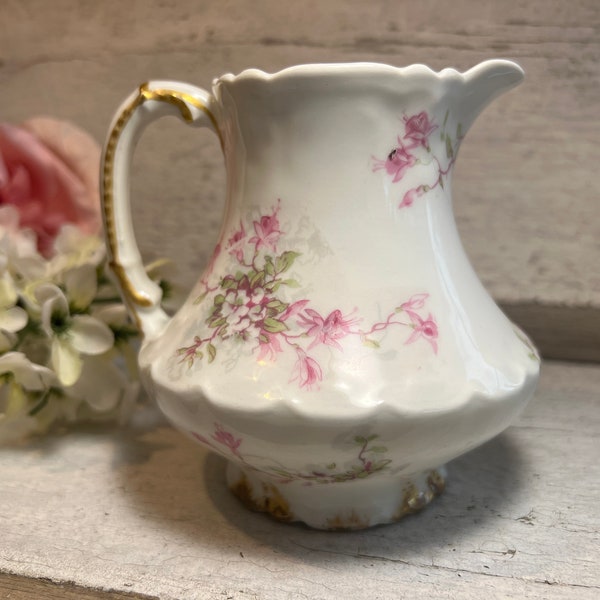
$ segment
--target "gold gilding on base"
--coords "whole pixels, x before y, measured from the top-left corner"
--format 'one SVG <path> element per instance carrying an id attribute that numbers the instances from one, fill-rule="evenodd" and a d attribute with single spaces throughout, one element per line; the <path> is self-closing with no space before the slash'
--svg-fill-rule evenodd
<path id="1" fill-rule="evenodd" d="M 230 489 L 241 501 L 247 508 L 259 512 L 264 512 L 279 521 L 288 522 L 296 520 L 288 502 L 283 496 L 277 487 L 271 484 L 261 483 L 262 490 L 256 490 L 243 473 L 236 482 L 230 485 Z M 405 483 L 402 500 L 396 511 L 388 522 L 397 521 L 406 516 L 420 511 L 445 490 L 445 480 L 441 473 L 435 469 L 428 473 L 426 478 L 427 486 L 425 490 L 421 490 L 412 482 Z M 330 531 L 358 530 L 368 528 L 374 524 L 369 519 L 368 515 L 362 515 L 354 510 L 341 512 L 333 517 L 327 518 L 322 528 Z"/>
<path id="2" fill-rule="evenodd" d="M 293 520 L 293 515 L 287 501 L 275 486 L 270 484 L 262 484 L 263 489 L 261 495 L 255 496 L 251 485 L 245 475 L 242 475 L 240 479 L 230 487 L 231 491 L 239 498 L 246 507 L 254 511 L 267 513 L 279 521 L 288 522 Z"/>
<path id="3" fill-rule="evenodd" d="M 326 529 L 331 531 L 346 530 L 357 530 L 366 528 L 370 526 L 370 522 L 366 519 L 359 516 L 354 510 L 348 515 L 343 516 L 339 515 L 327 520 Z"/>
<path id="4" fill-rule="evenodd" d="M 427 490 L 421 491 L 411 482 L 405 489 L 402 501 L 396 512 L 393 516 L 393 520 L 396 521 L 407 515 L 417 513 L 430 503 L 433 499 L 444 491 L 445 487 L 445 481 L 440 472 L 433 470 L 427 475 Z"/>
<path id="5" fill-rule="evenodd" d="M 116 147 L 123 130 L 131 118 L 136 109 L 146 101 L 160 101 L 169 103 L 177 107 L 186 122 L 192 122 L 194 118 L 189 107 L 192 106 L 206 114 L 211 122 L 219 138 L 222 148 L 223 141 L 214 116 L 205 105 L 192 95 L 168 89 L 149 89 L 148 84 L 142 84 L 137 95 L 122 111 L 110 133 L 105 150 L 103 173 L 103 200 L 104 220 L 111 260 L 110 265 L 117 278 L 124 293 L 131 304 L 141 307 L 149 307 L 153 305 L 152 299 L 147 294 L 136 289 L 127 276 L 125 269 L 119 261 L 117 233 L 115 224 L 114 201 L 114 164 Z"/>

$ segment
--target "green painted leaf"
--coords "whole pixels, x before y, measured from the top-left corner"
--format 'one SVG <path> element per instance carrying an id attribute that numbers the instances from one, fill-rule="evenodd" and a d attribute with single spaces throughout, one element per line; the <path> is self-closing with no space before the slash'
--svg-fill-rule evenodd
<path id="1" fill-rule="evenodd" d="M 209 342 L 207 346 L 208 360 L 209 364 L 213 362 L 216 356 L 217 351 L 215 347 L 212 343 Z"/>
<path id="2" fill-rule="evenodd" d="M 275 270 L 277 274 L 282 273 L 288 270 L 293 264 L 295 260 L 301 254 L 293 251 L 286 251 L 277 258 L 275 264 Z"/>
<path id="3" fill-rule="evenodd" d="M 260 272 L 255 272 L 253 276 L 249 278 L 251 287 L 255 287 L 259 285 L 263 282 L 264 282 L 265 276 L 265 271 L 258 271 Z"/>
<path id="4" fill-rule="evenodd" d="M 276 333 L 287 330 L 288 328 L 285 323 L 271 317 L 269 317 L 264 320 L 263 325 L 264 330 L 270 333 Z"/>
<path id="5" fill-rule="evenodd" d="M 214 328 L 220 327 L 221 326 L 227 323 L 227 322 L 226 318 L 220 317 L 222 318 L 215 319 L 211 319 L 209 322 L 209 327 Z"/>
<path id="6" fill-rule="evenodd" d="M 366 437 L 367 441 L 372 441 L 378 438 L 380 436 L 377 434 L 370 434 L 367 438 Z"/>
<path id="7" fill-rule="evenodd" d="M 365 437 L 361 436 L 356 436 L 355 435 L 354 440 L 357 444 L 363 444 L 367 442 L 367 440 Z"/>
<path id="8" fill-rule="evenodd" d="M 272 262 L 265 262 L 265 271 L 268 275 L 273 276 L 275 273 L 275 268 Z"/>
<path id="9" fill-rule="evenodd" d="M 441 174 L 440 175 L 438 179 L 440 185 L 443 190 L 444 188 L 443 178 Z"/>
<path id="10" fill-rule="evenodd" d="M 266 306 L 270 311 L 271 315 L 276 315 L 281 313 L 285 311 L 289 304 L 284 303 L 277 299 L 270 301 Z"/>
<path id="11" fill-rule="evenodd" d="M 223 304 L 225 300 L 225 296 L 222 294 L 218 294 L 214 299 L 214 304 L 218 306 Z"/>
<path id="12" fill-rule="evenodd" d="M 371 451 L 377 453 L 384 453 L 388 451 L 388 450 L 386 447 L 382 446 L 375 446 L 371 448 L 368 449 Z"/>
<path id="13" fill-rule="evenodd" d="M 364 338 L 363 340 L 363 344 L 364 346 L 376 349 L 380 348 L 380 344 L 376 341 L 368 338 Z"/>
<path id="14" fill-rule="evenodd" d="M 202 302 L 206 297 L 208 293 L 208 290 L 200 295 L 194 300 L 194 304 L 198 304 Z"/>
<path id="15" fill-rule="evenodd" d="M 297 288 L 301 287 L 300 283 L 297 280 L 293 279 L 287 279 L 283 281 L 282 280 L 282 284 L 293 288 Z"/>
<path id="16" fill-rule="evenodd" d="M 269 290 L 272 292 L 276 292 L 280 287 L 282 282 L 280 281 L 278 281 L 273 283 L 269 286 Z"/>
<path id="17" fill-rule="evenodd" d="M 458 123 L 457 127 L 456 136 L 458 140 L 462 139 L 463 136 L 462 127 L 461 123 Z"/>
<path id="18" fill-rule="evenodd" d="M 336 468 L 336 463 L 334 462 L 327 465 L 326 464 L 326 469 L 331 470 Z"/>
<path id="19" fill-rule="evenodd" d="M 449 113 L 449 109 L 447 109 L 444 118 L 443 122 L 443 126 L 444 128 L 446 124 L 448 119 Z"/>
<path id="20" fill-rule="evenodd" d="M 370 475 L 370 471 L 362 471 L 357 474 L 358 479 L 359 478 L 365 478 L 369 476 Z"/>
<path id="21" fill-rule="evenodd" d="M 236 280 L 232 277 L 228 276 L 224 278 L 221 281 L 220 287 L 225 290 L 227 290 L 233 288 L 237 286 L 237 284 Z"/>
<path id="22" fill-rule="evenodd" d="M 259 336 L 259 341 L 262 343 L 269 343 L 269 339 L 264 333 L 260 333 Z"/>
<path id="23" fill-rule="evenodd" d="M 446 137 L 446 150 L 447 156 L 450 160 L 451 159 L 453 158 L 454 154 L 450 137 Z"/>

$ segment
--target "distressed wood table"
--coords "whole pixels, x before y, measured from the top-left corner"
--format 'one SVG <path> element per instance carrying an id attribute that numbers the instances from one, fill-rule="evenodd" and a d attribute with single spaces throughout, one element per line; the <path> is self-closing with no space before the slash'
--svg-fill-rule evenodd
<path id="1" fill-rule="evenodd" d="M 181 79 L 209 88 L 212 77 L 254 66 L 270 71 L 301 62 L 374 61 L 403 65 L 423 61 L 437 70 L 451 65 L 462 70 L 492 56 L 517 60 L 526 70 L 526 84 L 492 104 L 469 132 L 457 161 L 454 182 L 455 210 L 464 245 L 483 281 L 510 316 L 533 336 L 547 359 L 586 361 L 591 364 L 546 362 L 539 392 L 518 423 L 494 441 L 451 464 L 448 490 L 430 508 L 395 525 L 351 533 L 325 533 L 272 522 L 265 516 L 247 512 L 224 488 L 221 460 L 182 439 L 148 406 L 128 429 L 77 428 L 16 448 L 0 450 L 0 599 L 163 598 L 167 599 L 426 598 L 600 598 L 600 511 L 599 507 L 600 375 L 600 364 L 600 232 L 597 148 L 600 135 L 600 5 L 597 0 L 461 1 L 341 0 L 301 2 L 196 0 L 104 0 L 3 0 L 0 4 L 0 119 L 16 122 L 41 113 L 71 120 L 103 140 L 113 111 L 130 91 L 147 79 Z M 172 257 L 179 265 L 178 284 L 189 288 L 213 249 L 221 220 L 224 174 L 218 143 L 209 135 L 166 120 L 151 127 L 136 155 L 133 187 L 136 228 L 144 258 Z"/>

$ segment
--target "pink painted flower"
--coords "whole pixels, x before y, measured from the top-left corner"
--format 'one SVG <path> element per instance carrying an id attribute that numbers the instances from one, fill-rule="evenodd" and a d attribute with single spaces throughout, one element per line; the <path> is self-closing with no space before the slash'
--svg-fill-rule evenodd
<path id="1" fill-rule="evenodd" d="M 372 171 L 385 170 L 389 176 L 393 176 L 393 182 L 396 183 L 402 178 L 407 170 L 414 165 L 416 161 L 415 157 L 408 152 L 401 142 L 400 138 L 398 138 L 399 146 L 395 148 L 390 152 L 385 160 L 376 160 L 375 166 Z"/>
<path id="2" fill-rule="evenodd" d="M 425 186 L 421 185 L 416 188 L 408 190 L 404 195 L 403 198 L 398 207 L 399 209 L 408 207 L 412 206 L 415 200 L 420 197 L 423 196 L 426 190 Z"/>
<path id="3" fill-rule="evenodd" d="M 406 311 L 413 311 L 418 310 L 424 307 L 426 299 L 429 297 L 429 293 L 419 293 L 412 296 L 408 300 L 401 304 L 400 308 Z"/>
<path id="4" fill-rule="evenodd" d="M 100 160 L 100 148 L 88 134 L 71 124 L 48 118 L 35 118 L 18 127 L 8 124 L 0 124 L 0 205 L 14 205 L 19 213 L 21 227 L 35 231 L 39 251 L 47 257 L 52 253 L 53 243 L 63 224 L 68 223 L 74 224 L 85 233 L 98 233 L 101 227 L 98 177 Z"/>
<path id="5" fill-rule="evenodd" d="M 414 146 L 421 145 L 426 148 L 428 147 L 428 137 L 437 127 L 424 110 L 418 114 L 410 117 L 403 116 L 405 124 L 405 132 L 404 139 L 411 140 Z"/>
<path id="6" fill-rule="evenodd" d="M 421 338 L 425 339 L 432 347 L 435 354 L 437 354 L 438 348 L 437 344 L 438 332 L 438 328 L 434 318 L 430 313 L 425 320 L 412 311 L 407 311 L 408 316 L 409 315 L 412 322 L 413 331 L 409 338 L 406 340 L 405 344 L 410 344 Z"/>
<path id="7" fill-rule="evenodd" d="M 316 386 L 318 389 L 318 383 L 323 380 L 323 375 L 322 370 L 317 361 L 307 355 L 301 348 L 296 347 L 297 357 L 298 357 L 293 370 L 291 381 L 298 381 L 301 388 L 304 388 L 310 391 Z"/>
<path id="8" fill-rule="evenodd" d="M 201 443 L 210 447 L 212 447 L 212 443 L 205 437 L 200 434 L 197 433 L 192 431 L 191 434 L 195 439 Z"/>
<path id="9" fill-rule="evenodd" d="M 280 226 L 278 218 L 279 204 L 273 211 L 272 215 L 265 215 L 261 217 L 259 221 L 253 221 L 254 230 L 256 235 L 249 240 L 250 242 L 255 244 L 257 250 L 264 247 L 272 251 L 276 251 L 276 245 L 283 232 L 279 228 Z"/>
<path id="10" fill-rule="evenodd" d="M 341 345 L 336 341 L 352 333 L 351 328 L 358 320 L 343 316 L 342 312 L 339 309 L 333 310 L 325 319 L 316 311 L 312 309 L 306 309 L 304 313 L 300 315 L 299 325 L 307 328 L 307 335 L 315 338 L 308 348 L 308 350 L 319 344 L 323 344 L 335 347 L 342 351 Z"/>
<path id="11" fill-rule="evenodd" d="M 244 244 L 246 236 L 246 232 L 243 224 L 240 220 L 240 228 L 234 232 L 227 242 L 227 247 L 229 254 L 234 256 L 238 262 L 242 262 L 244 255 Z"/>
<path id="12" fill-rule="evenodd" d="M 277 353 L 283 352 L 282 350 L 278 334 L 269 333 L 262 331 L 261 335 L 265 337 L 267 341 L 261 340 L 259 342 L 259 350 L 257 358 L 258 361 L 262 361 L 275 362 Z"/>
<path id="13" fill-rule="evenodd" d="M 242 441 L 242 438 L 235 438 L 231 433 L 226 431 L 221 424 L 215 422 L 215 432 L 212 436 L 213 439 L 219 443 L 229 448 L 230 451 L 236 456 L 241 458 L 241 456 L 238 449 Z"/>
<path id="14" fill-rule="evenodd" d="M 309 300 L 305 299 L 304 300 L 300 300 L 289 304 L 287 308 L 281 313 L 279 320 L 285 321 L 289 318 L 296 315 L 296 314 L 300 313 L 309 302 Z"/>

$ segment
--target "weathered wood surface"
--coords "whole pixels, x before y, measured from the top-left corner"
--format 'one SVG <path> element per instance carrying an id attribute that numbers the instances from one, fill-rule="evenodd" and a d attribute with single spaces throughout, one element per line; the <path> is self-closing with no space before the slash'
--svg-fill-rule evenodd
<path id="1" fill-rule="evenodd" d="M 519 421 L 495 440 L 450 464 L 448 490 L 422 513 L 393 525 L 352 533 L 317 532 L 301 526 L 276 523 L 263 515 L 247 512 L 225 488 L 222 459 L 211 455 L 162 423 L 149 410 L 131 429 L 116 431 L 89 428 L 0 452 L 1 489 L 0 504 L 0 573 L 70 582 L 89 588 L 104 588 L 168 599 L 323 599 L 528 598 L 593 600 L 600 595 L 600 466 L 597 459 L 600 433 L 600 367 L 546 364 L 538 393 Z M 15 589 L 15 579 L 0 577 L 0 596 Z M 35 597 L 53 598 L 51 588 Z"/>
<path id="2" fill-rule="evenodd" d="M 103 140 L 111 116 L 122 99 L 141 82 L 151 78 L 173 78 L 208 86 L 214 76 L 252 66 L 273 70 L 301 62 L 367 60 L 403 65 L 422 61 L 437 69 L 452 65 L 463 70 L 491 56 L 515 59 L 527 70 L 526 83 L 490 106 L 468 134 L 457 163 L 454 187 L 457 218 L 465 245 L 480 276 L 495 297 L 526 319 L 521 324 L 543 342 L 542 349 L 549 357 L 597 359 L 600 342 L 600 318 L 595 310 L 585 322 L 571 318 L 568 307 L 600 308 L 600 219 L 599 215 L 600 181 L 596 175 L 600 124 L 600 4 L 595 0 L 473 1 L 424 0 L 418 3 L 394 0 L 281 3 L 269 0 L 251 2 L 214 0 L 142 1 L 3 0 L 0 5 L 0 118 L 17 121 L 41 112 L 73 120 Z M 144 257 L 171 256 L 180 266 L 178 281 L 191 285 L 213 248 L 221 218 L 224 176 L 217 140 L 167 120 L 152 127 L 137 154 L 134 187 L 137 226 Z M 543 321 L 529 318 L 533 314 L 553 315 Z M 584 347 L 577 340 L 582 336 L 592 340 Z"/>

